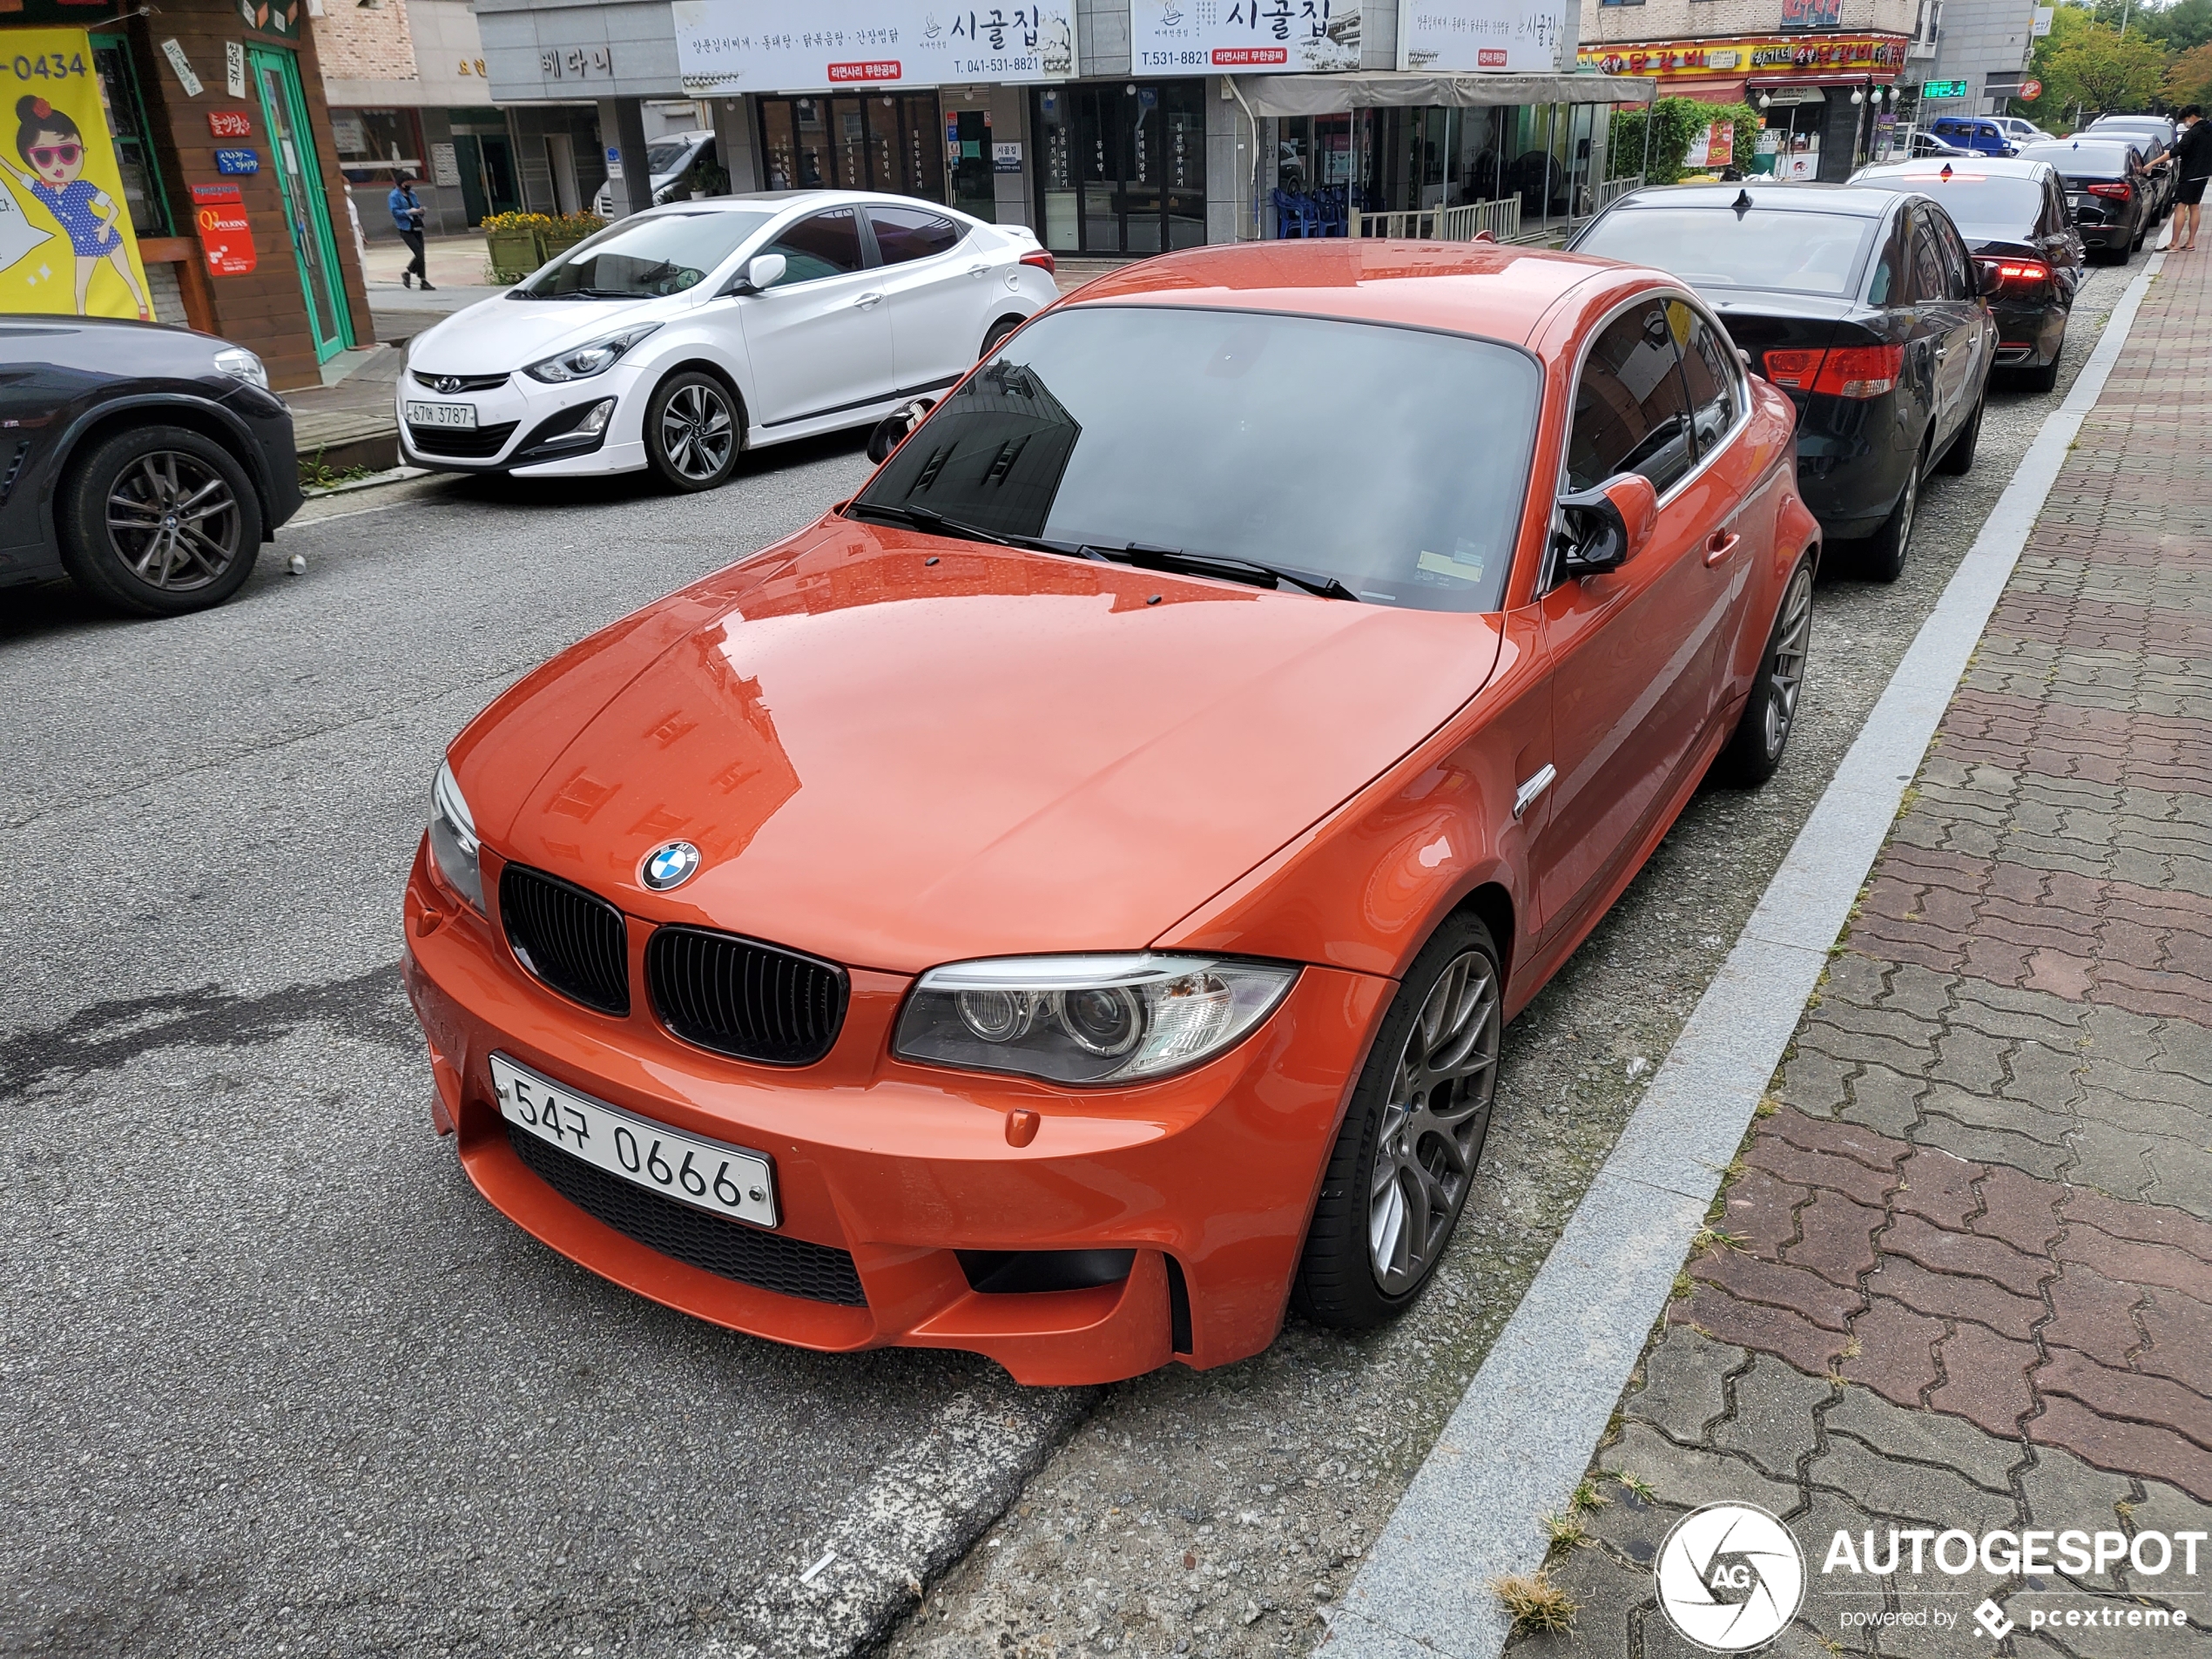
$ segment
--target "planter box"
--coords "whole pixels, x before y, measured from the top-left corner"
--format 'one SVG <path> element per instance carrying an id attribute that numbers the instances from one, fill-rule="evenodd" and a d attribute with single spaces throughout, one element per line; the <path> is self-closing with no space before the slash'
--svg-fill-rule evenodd
<path id="1" fill-rule="evenodd" d="M 543 237 L 542 246 L 544 260 L 550 261 L 587 239 L 591 233 L 571 234 L 556 233 Z"/>
<path id="2" fill-rule="evenodd" d="M 529 274 L 545 262 L 545 255 L 538 232 L 532 230 L 493 231 L 487 233 L 488 258 L 496 278 L 501 282 L 515 282 Z"/>

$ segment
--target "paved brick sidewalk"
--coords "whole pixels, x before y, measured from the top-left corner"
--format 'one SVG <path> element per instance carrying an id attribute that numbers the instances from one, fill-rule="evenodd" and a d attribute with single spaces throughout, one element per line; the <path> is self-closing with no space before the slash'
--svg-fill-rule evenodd
<path id="1" fill-rule="evenodd" d="M 1556 1550 L 1549 1575 L 1581 1606 L 1572 1636 L 1516 1637 L 1517 1659 L 1575 1652 L 1654 1656 L 1692 1652 L 1658 1609 L 1650 1567 L 1664 1534 L 1689 1507 L 1724 1498 L 1757 1503 L 1787 1520 L 1808 1554 L 1804 1608 L 1774 1653 L 2212 1655 L 2212 474 L 2203 411 L 2212 401 L 2212 253 L 2169 260 L 2055 487 L 1730 1180 L 1593 1467 L 1604 1501 L 1581 1513 L 1588 1542 Z M 2099 1571 L 1939 1572 L 1873 1575 L 1821 1570 L 1838 1529 L 1881 1556 L 1892 1531 L 2080 1530 Z M 1972 1616 L 1987 1596 L 2017 1628 L 1993 1641 Z"/>

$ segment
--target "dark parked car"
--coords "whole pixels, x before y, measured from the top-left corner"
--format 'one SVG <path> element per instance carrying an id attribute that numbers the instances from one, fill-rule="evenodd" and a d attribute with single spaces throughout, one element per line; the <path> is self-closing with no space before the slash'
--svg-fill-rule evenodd
<path id="1" fill-rule="evenodd" d="M 1860 562 L 1875 579 L 1892 580 L 1902 570 L 1916 515 L 1919 482 L 1932 466 L 1962 474 L 1973 462 L 1998 335 L 1976 267 L 1958 230 L 1934 200 L 1885 189 L 1808 184 L 1783 186 L 1692 185 L 1639 190 L 1621 198 L 1573 239 L 1570 249 L 1668 269 L 1699 290 L 1758 370 L 1797 403 L 1799 485 L 1805 501 L 1832 539 L 1866 538 Z"/>
<path id="2" fill-rule="evenodd" d="M 17 314 L 0 317 L 0 587 L 66 575 L 86 594 L 117 610 L 146 615 L 175 614 L 221 604 L 246 581 L 261 546 L 301 504 L 290 410 L 268 390 L 266 374 L 255 354 L 206 334 L 134 321 Z"/>
<path id="3" fill-rule="evenodd" d="M 2086 271 L 2086 250 L 2066 200 L 2063 181 L 2049 163 L 1978 157 L 1970 162 L 1923 161 L 1878 165 L 1860 169 L 1851 182 L 1925 195 L 1939 202 L 1964 238 L 1975 259 L 1999 332 L 1996 367 L 2018 372 L 2029 389 L 2047 391 L 2054 387 L 2072 304 Z"/>
<path id="4" fill-rule="evenodd" d="M 2166 115 L 2104 115 L 2094 119 L 2079 136 L 2128 142 L 2142 151 L 2145 166 L 2151 178 L 2155 219 L 2162 219 L 2174 204 L 2179 185 L 2173 165 L 2173 152 L 2178 134 L 2177 122 Z"/>
<path id="5" fill-rule="evenodd" d="M 2022 150 L 2020 159 L 2049 163 L 2061 176 L 2069 207 L 2086 247 L 2125 265 L 2157 221 L 2155 180 L 2148 172 L 2144 152 L 2134 141 L 2083 137 L 2032 145 Z"/>

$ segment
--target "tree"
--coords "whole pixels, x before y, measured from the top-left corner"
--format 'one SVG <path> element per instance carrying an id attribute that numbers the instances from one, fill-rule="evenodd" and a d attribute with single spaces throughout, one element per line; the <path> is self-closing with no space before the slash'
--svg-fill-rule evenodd
<path id="1" fill-rule="evenodd" d="M 2128 37 L 2141 36 L 2178 51 L 2185 51 L 2212 40 L 2212 0 L 2176 0 L 2169 5 L 2144 4 L 2139 0 L 2097 0 L 2091 12 L 2095 21 L 2118 30 L 2125 19 Z"/>
<path id="2" fill-rule="evenodd" d="M 2058 5 L 2051 33 L 2035 41 L 2031 74 L 2044 84 L 2041 96 L 2025 106 L 2040 125 L 2061 125 L 2074 108 L 2096 112 L 2142 110 L 2161 95 L 2166 81 L 2167 55 L 2164 47 L 2132 30 L 2126 37 L 2080 7 Z"/>
<path id="3" fill-rule="evenodd" d="M 2175 59 L 2168 70 L 2165 87 L 2165 101 L 2176 109 L 2193 104 L 2212 105 L 2212 43 L 2194 47 Z"/>

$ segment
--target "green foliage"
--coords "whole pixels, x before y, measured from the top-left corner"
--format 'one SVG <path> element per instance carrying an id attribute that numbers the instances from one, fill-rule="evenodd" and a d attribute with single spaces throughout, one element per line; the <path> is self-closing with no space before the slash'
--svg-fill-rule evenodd
<path id="1" fill-rule="evenodd" d="M 2145 109 L 2160 96 L 2168 77 L 2166 48 L 2133 27 L 2126 37 L 2082 8 L 2060 4 L 2056 8 L 2052 32 L 2035 42 L 2031 74 L 2044 84 L 2041 97 L 2021 105 L 2039 125 L 2062 131 L 2077 108 L 2092 113 Z"/>
<path id="2" fill-rule="evenodd" d="M 2184 51 L 2168 68 L 2165 86 L 2165 100 L 2176 109 L 2193 104 L 2212 106 L 2212 44 L 2205 44 Z"/>
<path id="3" fill-rule="evenodd" d="M 2168 5 L 2148 5 L 2138 0 L 2097 0 L 2090 15 L 2098 22 L 2118 31 L 2124 21 L 2130 37 L 2139 35 L 2180 53 L 2212 41 L 2212 0 L 2178 0 Z"/>
<path id="4" fill-rule="evenodd" d="M 1717 105 L 1694 98 L 1661 98 L 1651 105 L 1649 117 L 1642 111 L 1616 111 L 1608 134 L 1608 175 L 1615 178 L 1643 172 L 1648 184 L 1674 184 L 1683 177 L 1689 148 L 1699 132 L 1716 119 L 1730 119 L 1735 125 L 1737 165 L 1748 171 L 1748 158 L 1764 121 L 1757 111 L 1745 105 Z M 1651 133 L 1649 165 L 1645 163 L 1645 129 L 1649 121 Z"/>

